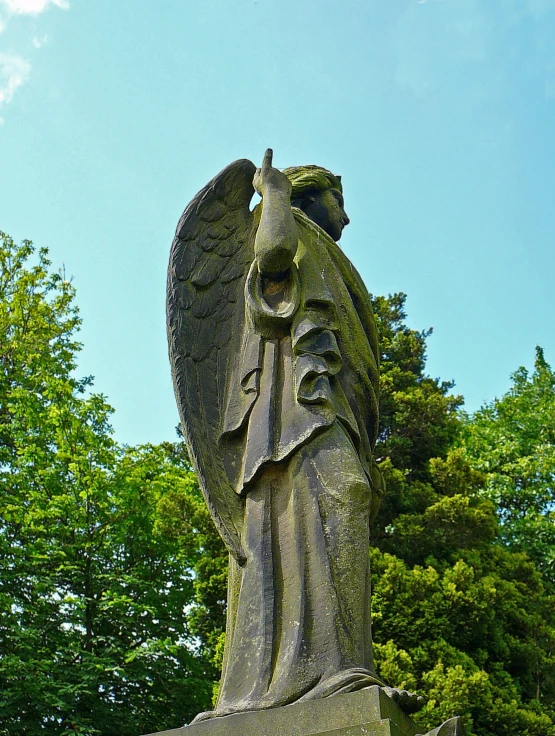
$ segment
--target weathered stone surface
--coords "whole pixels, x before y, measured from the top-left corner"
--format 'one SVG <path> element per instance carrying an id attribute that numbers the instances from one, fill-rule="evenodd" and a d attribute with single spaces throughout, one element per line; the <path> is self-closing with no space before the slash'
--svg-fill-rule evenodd
<path id="1" fill-rule="evenodd" d="M 245 712 L 204 721 L 188 726 L 159 733 L 155 736 L 363 736 L 415 736 L 421 732 L 414 721 L 409 717 L 378 687 L 374 686 L 357 692 L 321 699 L 295 703 L 287 706 L 259 711 Z"/>
<path id="2" fill-rule="evenodd" d="M 172 247 L 168 275 L 168 337 L 174 382 L 184 433 L 208 508 L 230 554 L 226 639 L 218 700 L 214 710 L 189 727 L 164 733 L 191 736 L 297 736 L 375 734 L 415 736 L 417 727 L 408 716 L 422 706 L 422 698 L 402 689 L 386 688 L 373 667 L 370 614 L 369 526 L 385 489 L 373 451 L 378 431 L 379 347 L 369 294 L 362 280 L 337 243 L 349 219 L 344 209 L 341 178 L 318 166 L 292 167 L 281 172 L 273 167 L 270 148 L 260 170 L 247 160 L 233 162 L 198 193 L 182 215 Z M 433 736 L 456 735 L 458 722 L 444 724 Z M 263 200 L 252 211 L 249 207 L 255 188 Z"/>
<path id="3" fill-rule="evenodd" d="M 282 172 L 273 167 L 270 149 L 260 170 L 247 160 L 232 163 L 198 194 L 182 215 L 172 247 L 168 277 L 168 335 L 175 389 L 186 439 L 208 507 L 230 553 L 226 640 L 218 702 L 209 717 L 222 717 L 244 711 L 275 709 L 305 698 L 315 700 L 383 684 L 373 666 L 370 615 L 369 525 L 378 508 L 384 486 L 372 451 L 378 431 L 379 348 L 369 294 L 353 266 L 336 242 L 349 219 L 344 211 L 341 178 L 318 166 L 291 167 Z M 263 199 L 252 211 L 249 206 L 255 187 Z"/>

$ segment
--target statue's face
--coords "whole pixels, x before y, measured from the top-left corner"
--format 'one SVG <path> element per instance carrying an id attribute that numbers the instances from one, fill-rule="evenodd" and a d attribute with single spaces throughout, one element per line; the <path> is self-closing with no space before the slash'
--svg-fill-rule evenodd
<path id="1" fill-rule="evenodd" d="M 349 223 L 349 219 L 344 209 L 344 205 L 342 193 L 336 189 L 328 189 L 326 190 L 312 193 L 303 203 L 302 208 L 306 215 L 317 224 L 337 242 L 340 238 L 344 227 Z"/>

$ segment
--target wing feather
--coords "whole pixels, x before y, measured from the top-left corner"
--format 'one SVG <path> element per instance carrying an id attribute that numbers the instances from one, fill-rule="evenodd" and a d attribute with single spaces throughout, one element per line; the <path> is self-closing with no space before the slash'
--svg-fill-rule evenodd
<path id="1" fill-rule="evenodd" d="M 225 402 L 225 383 L 231 357 L 237 355 L 243 317 L 243 287 L 247 271 L 253 257 L 253 217 L 249 207 L 254 192 L 252 181 L 256 168 L 249 160 L 239 160 L 229 165 L 200 191 L 185 210 L 178 224 L 170 255 L 167 295 L 167 323 L 170 359 L 175 391 L 185 436 L 206 502 L 221 535 L 231 552 L 240 563 L 245 558 L 240 543 L 244 509 L 242 500 L 234 491 L 226 474 L 219 437 Z"/>
<path id="2" fill-rule="evenodd" d="M 204 254 L 202 258 L 198 261 L 196 266 L 192 273 L 191 280 L 194 285 L 198 287 L 205 287 L 217 280 L 226 263 L 225 258 L 221 257 L 215 253 L 210 252 Z"/>

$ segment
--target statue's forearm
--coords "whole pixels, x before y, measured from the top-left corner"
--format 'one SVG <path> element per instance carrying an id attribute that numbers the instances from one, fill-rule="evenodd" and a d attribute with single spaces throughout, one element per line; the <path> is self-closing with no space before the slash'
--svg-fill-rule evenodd
<path id="1" fill-rule="evenodd" d="M 270 277 L 283 274 L 290 268 L 296 253 L 298 238 L 297 226 L 291 208 L 289 193 L 280 189 L 269 188 L 265 191 L 262 203 L 262 213 L 255 240 L 255 255 L 260 273 Z"/>

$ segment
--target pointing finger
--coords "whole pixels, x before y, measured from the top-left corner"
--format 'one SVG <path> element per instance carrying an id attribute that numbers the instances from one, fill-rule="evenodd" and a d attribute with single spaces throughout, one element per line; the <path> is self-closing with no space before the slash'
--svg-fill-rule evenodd
<path id="1" fill-rule="evenodd" d="M 273 151 L 271 148 L 268 148 L 265 153 L 263 162 L 262 167 L 263 169 L 270 168 L 272 165 Z"/>

